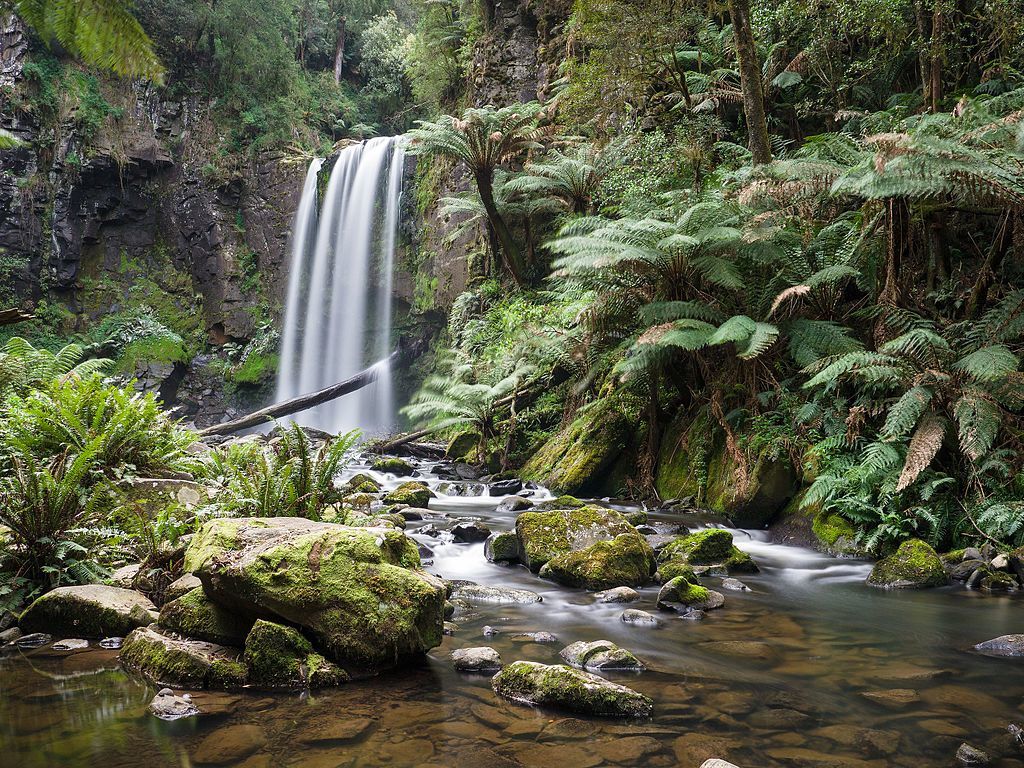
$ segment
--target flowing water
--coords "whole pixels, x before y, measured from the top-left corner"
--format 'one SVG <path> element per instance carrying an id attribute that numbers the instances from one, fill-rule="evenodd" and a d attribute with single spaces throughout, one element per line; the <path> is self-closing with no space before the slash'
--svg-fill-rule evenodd
<path id="1" fill-rule="evenodd" d="M 393 264 L 404 163 L 403 143 L 399 137 L 381 137 L 342 149 L 331 172 L 318 213 L 318 177 L 323 161 L 316 159 L 310 166 L 293 229 L 291 271 L 287 296 L 277 388 L 278 401 L 319 390 L 348 378 L 389 355 L 391 340 L 391 304 Z M 376 383 L 357 392 L 309 410 L 295 417 L 301 423 L 335 433 L 361 427 L 373 434 L 386 432 L 394 423 L 390 373 L 382 363 Z"/>
<path id="2" fill-rule="evenodd" d="M 332 690 L 302 694 L 196 694 L 196 701 L 211 714 L 167 724 L 145 713 L 153 690 L 119 671 L 113 653 L 96 650 L 57 658 L 42 651 L 0 659 L 0 766 L 42 767 L 165 768 L 200 765 L 264 768 L 547 766 L 578 768 L 597 766 L 698 766 L 710 756 L 724 757 L 745 768 L 772 766 L 912 767 L 956 765 L 952 755 L 964 740 L 989 751 L 998 766 L 1024 767 L 1024 756 L 1005 727 L 1024 719 L 1024 662 L 983 657 L 966 650 L 981 640 L 1024 629 L 1021 600 L 1013 596 L 988 597 L 956 588 L 918 592 L 884 592 L 863 585 L 869 565 L 766 542 L 762 533 L 734 531 L 737 544 L 755 557 L 762 572 L 741 577 L 751 592 L 725 592 L 727 604 L 698 623 L 667 614 L 660 629 L 625 624 L 618 618 L 626 606 L 655 612 L 656 587 L 641 589 L 642 601 L 627 606 L 600 604 L 587 592 L 559 587 L 520 568 L 487 563 L 480 544 L 451 543 L 417 531 L 430 524 L 442 529 L 451 517 L 479 517 L 496 531 L 513 527 L 515 513 L 496 513 L 497 498 L 441 494 L 429 504 L 437 519 L 410 524 L 409 532 L 433 551 L 428 569 L 445 577 L 534 590 L 544 597 L 540 605 L 480 606 L 470 615 L 455 616 L 460 629 L 416 667 Z M 506 702 L 490 691 L 489 678 L 458 674 L 447 659 L 454 648 L 490 644 L 506 662 L 521 659 L 558 664 L 558 651 L 570 641 L 608 639 L 631 650 L 649 666 L 644 673 L 608 675 L 654 698 L 654 717 L 641 721 L 588 719 Z M 558 644 L 527 643 L 515 633 L 542 630 L 557 634 Z M 651 516 L 656 524 L 694 521 Z M 455 490 L 427 475 L 434 488 Z M 401 479 L 383 475 L 386 486 Z"/>

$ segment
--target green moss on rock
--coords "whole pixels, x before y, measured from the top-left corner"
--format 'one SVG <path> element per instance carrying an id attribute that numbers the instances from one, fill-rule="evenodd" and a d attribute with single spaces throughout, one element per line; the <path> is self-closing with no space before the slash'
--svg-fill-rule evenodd
<path id="1" fill-rule="evenodd" d="M 412 465 L 400 458 L 396 457 L 382 457 L 372 461 L 371 467 L 374 471 L 391 473 L 397 475 L 408 475 L 412 473 L 413 469 Z"/>
<path id="2" fill-rule="evenodd" d="M 869 585 L 886 588 L 926 588 L 946 585 L 948 580 L 942 561 L 932 547 L 925 542 L 918 539 L 911 539 L 902 543 L 896 552 L 876 563 L 867 581 Z"/>
<path id="3" fill-rule="evenodd" d="M 328 658 L 350 670 L 370 672 L 393 666 L 408 657 L 421 654 L 442 642 L 444 587 L 440 580 L 418 570 L 419 558 L 416 544 L 401 532 L 382 528 L 355 528 L 292 518 L 222 519 L 208 521 L 194 537 L 185 559 L 216 602 L 256 617 L 274 616 L 304 629 Z M 230 548 L 213 547 L 210 542 L 233 541 Z"/>
<path id="4" fill-rule="evenodd" d="M 191 638 L 223 645 L 241 645 L 251 629 L 253 623 L 252 619 L 237 615 L 212 602 L 206 595 L 202 587 L 197 587 L 180 597 L 165 604 L 160 610 L 159 625 L 163 628 Z"/>
<path id="5" fill-rule="evenodd" d="M 382 500 L 386 504 L 404 504 L 413 507 L 426 508 L 430 499 L 436 496 L 424 483 L 411 481 L 402 484 L 385 495 Z"/>
<path id="6" fill-rule="evenodd" d="M 518 537 L 514 531 L 494 532 L 487 538 L 484 544 L 484 552 L 487 560 L 493 562 L 518 562 L 520 558 L 520 546 Z"/>
<path id="7" fill-rule="evenodd" d="M 135 628 L 145 626 L 156 620 L 156 608 L 146 596 L 136 591 L 106 585 L 92 584 L 87 585 L 60 587 L 45 594 L 33 602 L 19 618 L 19 627 L 26 633 L 42 632 L 66 637 L 99 638 L 114 636 L 125 636 Z"/>
<path id="8" fill-rule="evenodd" d="M 530 511 L 520 514 L 516 521 L 516 533 L 519 539 L 522 562 L 536 572 L 553 557 L 570 552 L 584 549 L 599 541 L 609 540 L 621 534 L 637 532 L 618 512 L 596 506 L 585 506 L 579 508 L 548 511 Z"/>
<path id="9" fill-rule="evenodd" d="M 366 493 L 377 493 L 381 488 L 380 483 L 366 473 L 357 473 L 345 484 L 342 490 L 345 494 Z"/>
<path id="10" fill-rule="evenodd" d="M 659 559 L 667 561 L 676 559 L 699 565 L 720 563 L 731 556 L 733 547 L 733 536 L 729 531 L 722 529 L 706 529 L 679 538 L 665 546 L 659 554 Z"/>
<path id="11" fill-rule="evenodd" d="M 139 674 L 153 684 L 197 689 L 206 688 L 236 688 L 245 685 L 248 674 L 245 664 L 239 660 L 239 651 L 235 649 L 202 641 L 172 638 L 148 627 L 135 630 L 126 637 L 119 655 L 120 662 L 130 670 Z"/>
<path id="12" fill-rule="evenodd" d="M 615 684 L 595 675 L 563 665 L 550 666 L 528 661 L 517 661 L 507 666 L 492 679 L 492 686 L 496 693 L 511 700 L 532 705 L 554 707 L 583 715 L 623 717 L 648 717 L 654 708 L 651 699 L 627 687 Z"/>
<path id="13" fill-rule="evenodd" d="M 471 458 L 475 459 L 478 446 L 480 441 L 479 434 L 473 431 L 464 431 L 455 435 L 448 444 L 446 450 L 446 457 L 453 460 L 463 460 Z"/>
<path id="14" fill-rule="evenodd" d="M 520 473 L 523 479 L 534 480 L 558 493 L 601 495 L 607 493 L 616 493 L 618 489 L 609 485 L 615 484 L 616 464 L 632 441 L 633 428 L 619 397 L 602 398 L 582 410 L 573 422 L 554 435 L 531 457 Z"/>
<path id="15" fill-rule="evenodd" d="M 349 679 L 347 674 L 315 651 L 311 643 L 295 628 L 263 620 L 257 620 L 245 640 L 244 659 L 248 667 L 250 683 L 257 686 L 276 688 L 286 688 L 327 687 L 341 684 Z"/>
<path id="16" fill-rule="evenodd" d="M 661 583 L 665 583 L 673 579 L 681 577 L 689 581 L 693 581 L 696 577 L 694 570 L 685 560 L 676 558 L 661 562 L 658 566 L 658 576 Z"/>
<path id="17" fill-rule="evenodd" d="M 641 535 L 634 531 L 621 534 L 611 540 L 599 541 L 584 549 L 572 551 L 552 557 L 541 569 L 540 575 L 565 585 L 592 590 L 608 589 L 618 586 L 641 586 L 649 583 L 656 567 L 653 550 Z"/>

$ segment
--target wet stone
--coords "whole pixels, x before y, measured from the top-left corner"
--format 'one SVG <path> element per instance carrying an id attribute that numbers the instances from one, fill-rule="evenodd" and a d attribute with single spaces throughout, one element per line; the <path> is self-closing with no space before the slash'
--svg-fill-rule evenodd
<path id="1" fill-rule="evenodd" d="M 51 646 L 51 650 L 58 651 L 69 652 L 85 650 L 89 649 L 89 643 L 86 639 L 72 638 L 59 640 Z"/>
<path id="2" fill-rule="evenodd" d="M 909 689 L 890 689 L 888 690 L 883 690 L 863 692 L 862 696 L 872 702 L 880 705 L 886 708 L 896 710 L 903 709 L 919 701 L 919 696 L 916 691 Z"/>
<path id="3" fill-rule="evenodd" d="M 182 696 L 176 695 L 167 687 L 158 692 L 148 706 L 148 711 L 160 720 L 173 721 L 198 715 L 201 711 L 193 702 L 191 696 L 186 695 Z"/>
<path id="4" fill-rule="evenodd" d="M 230 726 L 218 729 L 202 740 L 193 754 L 193 760 L 200 764 L 220 764 L 237 762 L 247 757 L 265 745 L 267 741 L 265 729 L 260 726 L 247 724 Z"/>
<path id="5" fill-rule="evenodd" d="M 52 636 L 48 634 L 37 632 L 23 635 L 14 641 L 16 647 L 23 649 L 28 649 L 37 648 L 52 642 Z"/>
<path id="6" fill-rule="evenodd" d="M 991 762 L 988 754 L 981 750 L 965 742 L 961 744 L 956 753 L 956 759 L 959 765 L 964 766 L 987 766 Z"/>
<path id="7" fill-rule="evenodd" d="M 490 528 L 478 521 L 458 523 L 451 528 L 451 533 L 455 541 L 463 543 L 475 543 L 485 541 L 491 534 Z"/>
<path id="8" fill-rule="evenodd" d="M 534 505 L 530 500 L 520 495 L 515 495 L 502 500 L 496 507 L 496 512 L 519 512 L 530 508 Z"/>
<path id="9" fill-rule="evenodd" d="M 459 629 L 459 625 L 453 622 L 445 621 L 443 624 L 443 634 L 447 636 L 451 636 L 455 634 Z"/>
<path id="10" fill-rule="evenodd" d="M 625 603 L 634 602 L 640 599 L 640 593 L 630 587 L 623 586 L 599 592 L 594 595 L 596 602 L 603 603 Z"/>
<path id="11" fill-rule="evenodd" d="M 727 590 L 738 591 L 750 591 L 749 587 L 741 581 L 734 578 L 728 577 L 722 580 L 722 588 Z"/>
<path id="12" fill-rule="evenodd" d="M 621 670 L 642 671 L 646 668 L 631 652 L 605 640 L 589 642 L 576 642 L 564 648 L 559 654 L 562 659 L 572 666 L 583 669 L 600 671 L 607 670 Z"/>
<path id="13" fill-rule="evenodd" d="M 459 599 L 479 603 L 502 604 L 525 604 L 542 602 L 543 598 L 535 592 L 527 590 L 470 584 L 457 586 L 453 591 L 451 596 L 452 600 Z"/>
<path id="14" fill-rule="evenodd" d="M 492 673 L 501 669 L 503 665 L 499 653 L 494 649 L 487 646 L 458 649 L 452 652 L 450 657 L 454 667 L 458 671 L 472 673 Z"/>
<path id="15" fill-rule="evenodd" d="M 976 644 L 973 649 L 985 655 L 995 656 L 1014 657 L 1024 656 L 1024 634 L 1009 634 Z"/>
<path id="16" fill-rule="evenodd" d="M 662 621 L 656 616 L 648 612 L 637 609 L 626 609 L 620 616 L 621 621 L 625 623 L 640 626 L 657 627 L 662 625 Z"/>
<path id="17" fill-rule="evenodd" d="M 374 726 L 374 721 L 368 718 L 347 718 L 345 719 L 334 719 L 323 725 L 316 724 L 311 728 L 300 735 L 299 740 L 305 744 L 322 746 L 331 743 L 354 741 L 368 732 Z"/>
<path id="18" fill-rule="evenodd" d="M 535 632 L 525 632 L 513 634 L 510 639 L 517 642 L 548 643 L 555 643 L 559 642 L 559 638 L 552 633 L 544 631 L 537 631 Z"/>

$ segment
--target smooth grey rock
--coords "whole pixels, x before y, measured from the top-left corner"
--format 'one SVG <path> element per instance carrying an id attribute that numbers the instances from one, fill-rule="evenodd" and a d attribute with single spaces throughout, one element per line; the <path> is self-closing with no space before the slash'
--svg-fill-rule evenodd
<path id="1" fill-rule="evenodd" d="M 1024 634 L 1008 634 L 978 644 L 974 646 L 975 650 L 983 654 L 991 656 L 1014 657 L 1019 657 L 1024 656 Z"/>
<path id="2" fill-rule="evenodd" d="M 53 638 L 50 634 L 38 632 L 22 635 L 13 642 L 18 648 L 27 649 L 40 647 L 51 642 Z"/>
<path id="3" fill-rule="evenodd" d="M 959 764 L 963 766 L 986 766 L 990 764 L 990 758 L 988 754 L 981 750 L 965 742 L 961 744 L 956 753 L 956 758 Z"/>
<path id="4" fill-rule="evenodd" d="M 749 587 L 741 581 L 734 578 L 728 577 L 723 579 L 722 586 L 725 589 L 735 591 L 750 591 Z"/>
<path id="5" fill-rule="evenodd" d="M 165 590 L 163 600 L 167 603 L 185 595 L 193 590 L 202 586 L 200 580 L 192 573 L 184 575 L 170 584 Z"/>
<path id="6" fill-rule="evenodd" d="M 633 625 L 657 627 L 662 625 L 662 621 L 656 616 L 646 611 L 635 609 L 627 609 L 621 614 L 620 618 L 622 622 Z"/>
<path id="7" fill-rule="evenodd" d="M 537 631 L 535 632 L 526 632 L 513 634 L 510 639 L 519 642 L 548 643 L 557 643 L 559 640 L 557 636 L 552 633 L 544 631 Z"/>
<path id="8" fill-rule="evenodd" d="M 198 715 L 201 710 L 191 701 L 191 697 L 177 696 L 168 687 L 159 691 L 148 706 L 148 711 L 157 718 L 167 721 L 173 721 Z"/>
<path id="9" fill-rule="evenodd" d="M 59 640 L 51 646 L 52 650 L 57 651 L 74 651 L 85 650 L 89 648 L 89 643 L 86 639 L 72 638 Z"/>
<path id="10" fill-rule="evenodd" d="M 559 654 L 562 659 L 572 666 L 589 670 L 620 670 L 643 671 L 646 667 L 630 652 L 609 641 L 601 640 L 590 642 L 579 641 L 566 647 Z"/>
<path id="11" fill-rule="evenodd" d="M 491 647 L 477 647 L 458 649 L 452 652 L 450 657 L 455 669 L 462 672 L 479 673 L 493 673 L 501 669 L 503 665 L 499 653 Z"/>
<path id="12" fill-rule="evenodd" d="M 451 595 L 452 600 L 459 599 L 477 603 L 502 604 L 526 604 L 543 602 L 543 598 L 537 593 L 527 590 L 499 587 L 494 587 L 472 584 L 455 587 Z"/>
<path id="13" fill-rule="evenodd" d="M 502 500 L 496 507 L 496 512 L 518 512 L 528 509 L 533 506 L 532 502 L 520 494 L 515 496 L 510 496 Z"/>
<path id="14" fill-rule="evenodd" d="M 640 599 L 640 593 L 629 587 L 622 586 L 611 589 L 595 593 L 594 597 L 597 602 L 604 603 L 625 603 L 634 602 Z"/>
<path id="15" fill-rule="evenodd" d="M 455 541 L 463 543 L 475 543 L 485 541 L 491 534 L 490 528 L 478 521 L 467 522 L 459 523 L 452 527 L 450 531 Z"/>

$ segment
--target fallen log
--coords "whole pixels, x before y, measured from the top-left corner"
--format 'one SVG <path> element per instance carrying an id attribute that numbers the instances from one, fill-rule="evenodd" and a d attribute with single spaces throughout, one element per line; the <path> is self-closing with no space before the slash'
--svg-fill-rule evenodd
<path id="1" fill-rule="evenodd" d="M 18 308 L 9 308 L 7 309 L 0 309 L 0 326 L 5 326 L 33 319 L 33 315 Z"/>
<path id="2" fill-rule="evenodd" d="M 358 390 L 374 382 L 381 372 L 399 363 L 408 357 L 401 348 L 391 353 L 388 357 L 348 379 L 321 390 L 277 403 L 237 419 L 208 427 L 199 431 L 199 436 L 225 435 L 267 423 L 281 417 L 300 412 Z"/>

